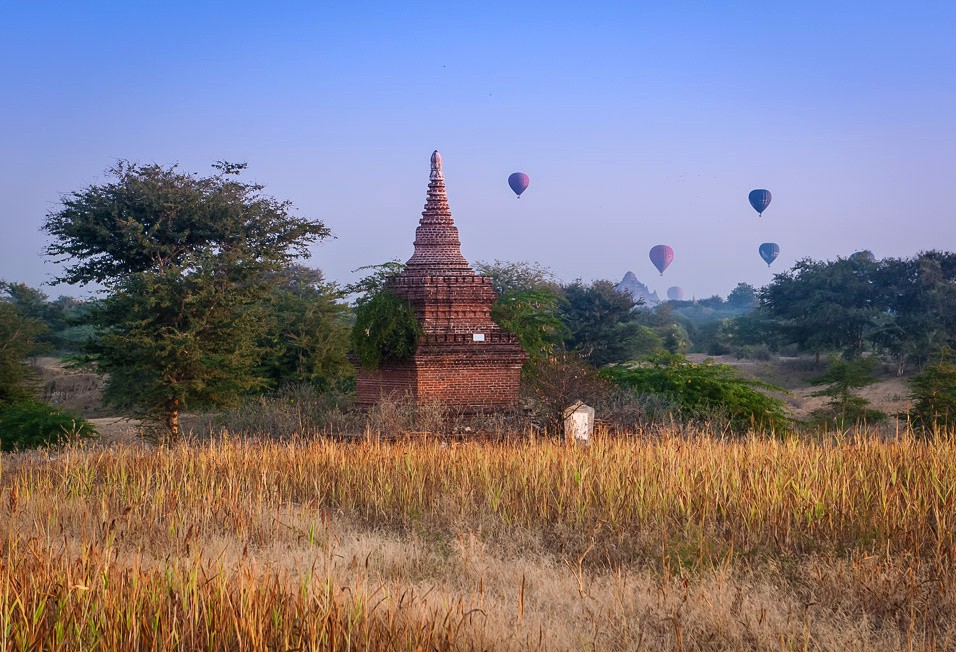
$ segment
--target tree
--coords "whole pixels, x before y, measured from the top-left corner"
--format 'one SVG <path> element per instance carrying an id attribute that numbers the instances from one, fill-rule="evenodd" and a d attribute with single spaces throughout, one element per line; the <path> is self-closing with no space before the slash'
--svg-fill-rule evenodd
<path id="1" fill-rule="evenodd" d="M 756 307 L 758 302 L 756 290 L 753 286 L 747 283 L 741 282 L 730 293 L 727 298 L 727 303 L 731 308 L 748 310 Z"/>
<path id="2" fill-rule="evenodd" d="M 290 265 L 275 274 L 275 285 L 264 299 L 263 314 L 268 328 L 258 343 L 264 354 L 260 366 L 272 390 L 286 383 L 306 383 L 323 388 L 328 388 L 353 375 L 353 368 L 347 358 L 352 315 L 347 305 L 341 302 L 343 293 L 334 284 L 326 283 L 320 271 L 299 265 Z"/>
<path id="3" fill-rule="evenodd" d="M 878 263 L 865 259 L 841 259 L 834 262 L 821 262 L 805 259 L 797 262 L 792 269 L 776 275 L 771 283 L 759 292 L 760 302 L 765 314 L 774 320 L 777 329 L 785 340 L 797 344 L 801 349 L 814 352 L 818 359 L 822 351 L 840 350 L 848 357 L 858 356 L 863 352 L 866 335 L 880 311 L 879 289 L 872 277 Z"/>
<path id="4" fill-rule="evenodd" d="M 518 262 L 514 263 L 497 261 L 493 263 L 478 262 L 475 266 L 479 273 L 492 279 L 492 284 L 499 296 L 491 308 L 492 319 L 505 330 L 516 334 L 522 347 L 530 355 L 525 367 L 526 371 L 543 359 L 553 356 L 560 348 L 569 333 L 568 329 L 560 317 L 561 310 L 565 302 L 560 286 L 556 283 L 552 272 L 536 263 Z"/>
<path id="5" fill-rule="evenodd" d="M 641 354 L 641 349 L 648 339 L 645 327 L 638 322 L 639 316 L 631 309 L 638 304 L 629 293 L 620 292 L 614 289 L 614 284 L 606 280 L 593 281 L 589 286 L 577 280 L 563 288 L 567 302 L 562 309 L 561 318 L 571 332 L 565 343 L 569 348 L 578 352 L 596 366 L 629 360 Z"/>
<path id="6" fill-rule="evenodd" d="M 523 262 L 512 262 L 496 260 L 492 263 L 481 261 L 476 262 L 475 269 L 479 274 L 489 277 L 496 292 L 501 296 L 508 294 L 533 290 L 548 291 L 560 296 L 561 289 L 551 270 L 537 263 Z"/>
<path id="7" fill-rule="evenodd" d="M 863 420 L 875 422 L 885 419 L 886 415 L 879 411 L 868 408 L 869 402 L 866 398 L 857 395 L 852 392 L 877 382 L 874 373 L 878 361 L 872 357 L 861 357 L 850 360 L 837 356 L 831 356 L 827 370 L 824 373 L 810 379 L 810 385 L 827 385 L 824 389 L 812 393 L 811 396 L 823 396 L 831 398 L 827 407 L 815 413 L 815 420 L 819 422 L 834 422 L 839 428 L 847 424 L 855 424 Z"/>
<path id="8" fill-rule="evenodd" d="M 939 353 L 939 359 L 928 366 L 923 372 L 909 380 L 911 395 L 915 402 L 910 414 L 915 424 L 926 430 L 937 428 L 953 428 L 956 424 L 956 367 L 951 349 L 944 347 Z"/>
<path id="9" fill-rule="evenodd" d="M 182 172 L 175 166 L 143 165 L 121 162 L 107 172 L 111 180 L 65 195 L 61 206 L 48 214 L 43 228 L 53 239 L 46 253 L 66 266 L 58 282 L 103 284 L 109 294 L 92 314 L 98 337 L 90 348 L 97 367 L 109 375 L 103 397 L 109 402 L 164 421 L 171 437 L 180 435 L 179 416 L 181 408 L 225 405 L 266 382 L 256 368 L 263 354 L 259 341 L 268 324 L 262 317 L 261 301 L 275 282 L 274 273 L 299 257 L 309 257 L 308 245 L 331 235 L 323 223 L 294 215 L 291 204 L 263 194 L 263 185 L 243 183 L 237 178 L 246 165 L 220 162 L 213 166 L 218 172 L 209 178 Z"/>
<path id="10" fill-rule="evenodd" d="M 26 398 L 29 394 L 24 384 L 30 375 L 27 363 L 28 358 L 35 350 L 37 338 L 44 332 L 45 328 L 40 320 L 20 315 L 11 302 L 0 300 L 0 404 L 8 403 Z"/>
<path id="11" fill-rule="evenodd" d="M 0 282 L 0 290 L 6 295 L 4 299 L 13 305 L 21 316 L 38 320 L 45 324 L 45 329 L 37 337 L 36 353 L 42 353 L 51 351 L 76 352 L 80 350 L 82 344 L 92 336 L 92 329 L 88 322 L 89 308 L 87 302 L 71 297 L 61 296 L 51 302 L 45 293 L 21 283 L 8 283 Z"/>
<path id="12" fill-rule="evenodd" d="M 502 328 L 516 335 L 523 349 L 529 356 L 528 364 L 533 364 L 540 359 L 551 356 L 558 350 L 569 333 L 568 329 L 558 316 L 564 299 L 558 293 L 544 289 L 529 289 L 509 292 L 500 296 L 491 307 L 491 318 Z"/>
<path id="13" fill-rule="evenodd" d="M 874 321 L 867 336 L 877 347 L 897 358 L 897 375 L 903 375 L 907 362 L 914 362 L 920 367 L 939 347 L 956 345 L 956 254 L 931 251 L 921 253 L 913 259 L 883 259 L 876 270 L 874 281 L 881 291 L 881 312 Z"/>
<path id="14" fill-rule="evenodd" d="M 352 348 L 361 366 L 366 369 L 375 370 L 384 362 L 397 362 L 409 359 L 415 354 L 422 334 L 422 329 L 415 316 L 414 311 L 409 301 L 399 296 L 387 288 L 383 288 L 369 297 L 356 309 L 356 320 L 351 332 Z"/>

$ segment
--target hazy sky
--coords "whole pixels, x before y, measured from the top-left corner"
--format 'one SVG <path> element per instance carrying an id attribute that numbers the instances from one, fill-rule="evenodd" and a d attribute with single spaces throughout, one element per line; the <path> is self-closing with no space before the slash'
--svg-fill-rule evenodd
<path id="1" fill-rule="evenodd" d="M 956 250 L 956 227 L 950 191 L 956 179 L 956 6 L 955 2 L 681 2 L 304 2 L 300 3 L 98 2 L 50 3 L 0 0 L 0 279 L 39 285 L 57 270 L 43 261 L 41 223 L 63 193 L 100 181 L 116 159 L 165 163 L 206 174 L 215 160 L 248 161 L 250 178 L 330 226 L 336 238 L 316 246 L 309 264 L 345 283 L 357 267 L 411 256 L 414 231 L 424 204 L 430 152 L 437 147 L 443 155 L 449 197 L 467 259 L 537 261 L 564 279 L 620 279 L 629 269 L 658 292 L 677 284 L 690 296 L 726 295 L 740 280 L 759 286 L 800 258 L 831 259 L 866 247 L 879 256 L 909 256 L 926 249 Z M 648 249 L 660 242 L 673 246 L 676 258 L 662 279 L 648 260 Z M 751 188 L 770 188 L 774 201 L 761 220 L 746 202 Z M 517 201 L 505 180 L 519 169 L 531 176 L 531 188 Z M 780 256 L 769 271 L 756 252 L 765 240 L 780 243 Z M 83 290 L 45 286 L 51 296 Z"/>

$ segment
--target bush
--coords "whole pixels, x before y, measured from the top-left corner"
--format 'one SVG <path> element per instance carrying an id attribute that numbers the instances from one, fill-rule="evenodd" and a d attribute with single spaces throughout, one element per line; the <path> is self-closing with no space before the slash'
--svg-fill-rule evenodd
<path id="1" fill-rule="evenodd" d="M 676 418 L 712 421 L 736 430 L 759 428 L 786 431 L 791 423 L 781 400 L 758 390 L 765 389 L 783 391 L 777 387 L 742 377 L 730 366 L 708 362 L 696 364 L 679 355 L 661 355 L 650 358 L 640 365 L 622 365 L 605 368 L 600 372 L 603 377 L 636 393 L 654 395 L 674 404 L 677 410 Z"/>
<path id="2" fill-rule="evenodd" d="M 910 415 L 915 425 L 926 430 L 951 428 L 956 426 L 956 364 L 952 361 L 951 352 L 944 352 L 942 358 L 937 362 L 930 365 L 920 374 L 909 380 L 911 395 L 915 402 Z"/>
<path id="3" fill-rule="evenodd" d="M 25 399 L 14 403 L 0 405 L 0 449 L 4 452 L 34 448 L 58 443 L 63 440 L 79 437 L 89 437 L 96 433 L 92 425 L 83 419 L 31 399 Z"/>
<path id="4" fill-rule="evenodd" d="M 876 423 L 886 419 L 887 414 L 868 407 L 870 402 L 865 398 L 854 394 L 853 390 L 863 388 L 876 382 L 874 373 L 878 363 L 875 357 L 859 357 L 848 361 L 840 356 L 832 356 L 824 373 L 809 379 L 811 385 L 827 385 L 824 389 L 813 392 L 811 395 L 831 398 L 826 407 L 812 412 L 811 425 L 841 428 L 862 423 Z"/>
<path id="5" fill-rule="evenodd" d="M 356 312 L 356 321 L 351 333 L 351 343 L 360 365 L 364 368 L 371 370 L 377 369 L 382 362 L 395 362 L 408 359 L 414 355 L 421 336 L 422 330 L 415 317 L 411 304 L 406 300 L 386 289 L 381 291 L 359 306 Z"/>
<path id="6" fill-rule="evenodd" d="M 352 399 L 351 394 L 335 390 L 321 391 L 309 383 L 289 383 L 271 394 L 250 399 L 236 406 L 228 408 L 196 424 L 199 434 L 214 433 L 223 430 L 236 435 L 259 435 L 282 439 L 325 432 L 348 432 L 362 430 L 361 419 L 350 411 Z"/>
<path id="7" fill-rule="evenodd" d="M 553 356 L 530 361 L 525 367 L 522 377 L 522 392 L 530 407 L 532 415 L 538 420 L 552 433 L 561 433 L 563 426 L 563 410 L 576 401 L 580 400 L 593 406 L 598 404 L 608 396 L 612 387 L 583 357 L 574 352 L 557 352 Z"/>

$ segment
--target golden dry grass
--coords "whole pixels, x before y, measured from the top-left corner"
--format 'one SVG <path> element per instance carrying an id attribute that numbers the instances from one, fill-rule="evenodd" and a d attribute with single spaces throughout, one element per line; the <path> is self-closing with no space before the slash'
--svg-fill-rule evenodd
<path id="1" fill-rule="evenodd" d="M 629 437 L 600 437 L 587 450 L 552 441 L 523 440 L 505 444 L 304 440 L 283 443 L 226 439 L 166 448 L 70 448 L 45 454 L 4 456 L 0 485 L 0 651 L 11 649 L 599 649 L 603 650 L 662 649 L 956 649 L 956 530 L 956 441 L 859 438 L 838 442 Z"/>

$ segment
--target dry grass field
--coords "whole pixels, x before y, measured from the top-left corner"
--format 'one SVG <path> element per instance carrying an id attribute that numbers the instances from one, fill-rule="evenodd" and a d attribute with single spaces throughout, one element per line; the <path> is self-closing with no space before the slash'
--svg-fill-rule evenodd
<path id="1" fill-rule="evenodd" d="M 430 440 L 341 442 L 316 438 L 282 442 L 227 438 L 154 448 L 143 445 L 91 446 L 3 456 L 0 483 L 0 650 L 146 649 L 413 650 L 956 650 L 956 438 L 886 440 L 864 436 L 828 440 L 721 440 L 702 432 L 600 436 L 589 448 L 517 437 L 509 443 L 446 443 Z"/>

